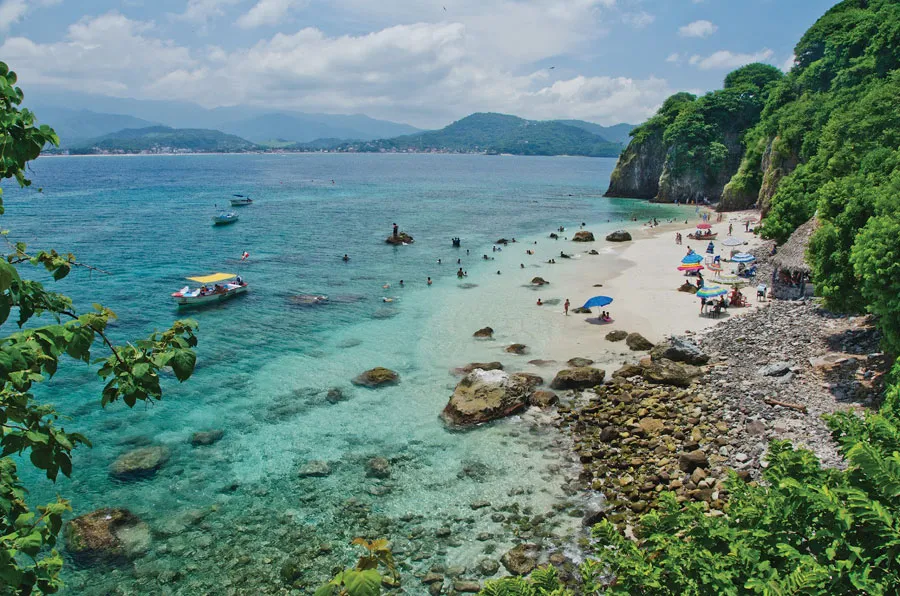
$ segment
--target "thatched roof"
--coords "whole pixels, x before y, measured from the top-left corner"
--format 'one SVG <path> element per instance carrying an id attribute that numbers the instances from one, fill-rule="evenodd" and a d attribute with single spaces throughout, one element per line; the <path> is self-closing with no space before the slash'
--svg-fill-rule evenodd
<path id="1" fill-rule="evenodd" d="M 811 236 L 820 225 L 818 219 L 814 217 L 798 228 L 783 245 L 779 247 L 777 253 L 772 260 L 773 265 L 777 268 L 794 272 L 810 273 L 811 269 L 806 260 L 806 252 Z"/>

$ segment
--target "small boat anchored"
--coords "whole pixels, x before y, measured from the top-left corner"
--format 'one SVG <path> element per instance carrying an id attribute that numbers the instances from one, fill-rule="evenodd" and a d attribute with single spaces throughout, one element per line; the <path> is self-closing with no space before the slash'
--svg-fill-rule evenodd
<path id="1" fill-rule="evenodd" d="M 219 214 L 213 217 L 213 225 L 225 225 L 234 223 L 238 221 L 239 217 L 235 212 L 220 212 Z"/>
<path id="2" fill-rule="evenodd" d="M 254 201 L 248 196 L 241 195 L 236 193 L 230 201 L 231 206 L 245 206 L 252 205 Z"/>
<path id="3" fill-rule="evenodd" d="M 179 306 L 188 306 L 199 305 L 222 301 L 247 291 L 250 287 L 239 275 L 228 273 L 216 273 L 203 276 L 187 277 L 188 280 L 203 284 L 199 287 L 191 289 L 188 285 L 171 295 Z"/>

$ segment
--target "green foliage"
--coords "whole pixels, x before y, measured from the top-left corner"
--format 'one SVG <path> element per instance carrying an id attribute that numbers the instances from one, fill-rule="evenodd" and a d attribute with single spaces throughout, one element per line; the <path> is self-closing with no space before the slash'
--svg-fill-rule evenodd
<path id="1" fill-rule="evenodd" d="M 511 577 L 487 581 L 479 596 L 572 596 L 572 593 L 563 586 L 559 578 L 556 568 L 552 566 L 534 569 L 528 578 L 516 577 Z"/>
<path id="2" fill-rule="evenodd" d="M 878 316 L 886 347 L 893 353 L 900 353 L 900 214 L 895 204 L 892 209 L 883 209 L 884 213 L 870 219 L 855 240 L 850 259 L 857 278 L 861 293 L 867 302 L 869 310 Z M 884 197 L 884 202 L 897 203 L 896 184 L 893 192 Z"/>
<path id="3" fill-rule="evenodd" d="M 744 88 L 761 90 L 765 89 L 771 84 L 777 83 L 784 77 L 784 73 L 779 69 L 771 65 L 760 63 L 753 63 L 740 68 L 728 74 L 724 81 L 724 89 L 739 88 Z"/>
<path id="4" fill-rule="evenodd" d="M 370 541 L 360 538 L 355 538 L 352 543 L 363 547 L 367 552 L 360 557 L 355 567 L 340 572 L 330 581 L 316 590 L 315 596 L 376 596 L 380 594 L 382 584 L 390 586 L 400 586 L 400 577 L 386 539 Z M 385 572 L 381 573 L 380 568 L 384 568 Z"/>
<path id="5" fill-rule="evenodd" d="M 69 151 L 74 154 L 90 154 L 106 152 L 119 153 L 137 153 L 151 151 L 168 150 L 212 153 L 217 152 L 241 152 L 258 150 L 259 146 L 239 137 L 215 130 L 203 129 L 177 129 L 161 126 L 155 126 L 138 129 L 126 129 L 85 142 L 82 146 L 73 148 Z"/>
<path id="6" fill-rule="evenodd" d="M 47 251 L 29 254 L 25 243 L 15 243 L 0 260 L 0 326 L 8 325 L 11 314 L 17 313 L 15 324 L 20 330 L 0 335 L 0 583 L 14 594 L 55 593 L 61 586 L 59 575 L 63 562 L 55 547 L 62 524 L 62 515 L 72 510 L 68 501 L 60 498 L 31 512 L 25 499 L 27 491 L 19 478 L 17 465 L 27 461 L 54 482 L 60 473 L 67 477 L 72 474 L 72 451 L 80 445 L 91 446 L 87 438 L 60 425 L 60 416 L 52 405 L 39 403 L 31 392 L 33 385 L 51 380 L 63 359 L 71 359 L 100 365 L 98 375 L 107 382 L 102 391 L 102 405 L 122 399 L 130 408 L 140 401 L 161 400 L 160 373 L 170 366 L 179 382 L 187 379 L 194 370 L 195 321 L 177 321 L 171 329 L 123 346 L 115 346 L 105 332 L 114 312 L 96 303 L 91 311 L 78 313 L 69 297 L 45 289 L 42 283 L 21 277 L 18 265 L 43 268 L 55 282 L 64 278 L 76 267 L 84 267 L 73 255 Z M 49 126 L 34 127 L 34 115 L 19 108 L 24 94 L 15 84 L 16 76 L 0 61 L 0 178 L 15 178 L 23 187 L 31 184 L 25 175 L 27 163 L 38 157 L 44 144 L 58 145 L 59 139 Z M 101 357 L 95 353 L 98 347 L 106 352 Z"/>

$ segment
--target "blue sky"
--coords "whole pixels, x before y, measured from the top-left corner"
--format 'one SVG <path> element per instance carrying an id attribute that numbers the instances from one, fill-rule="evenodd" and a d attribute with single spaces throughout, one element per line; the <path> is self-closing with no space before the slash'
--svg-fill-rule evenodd
<path id="1" fill-rule="evenodd" d="M 475 111 L 498 111 L 530 118 L 579 118 L 606 124 L 643 121 L 674 91 L 704 92 L 718 87 L 729 70 L 752 61 L 764 61 L 783 68 L 791 62 L 793 46 L 807 28 L 833 4 L 831 0 L 149 0 L 0 0 L 0 58 L 18 72 L 24 90 L 77 91 L 127 98 L 189 101 L 208 107 L 239 105 L 312 112 L 357 113 L 434 128 Z"/>

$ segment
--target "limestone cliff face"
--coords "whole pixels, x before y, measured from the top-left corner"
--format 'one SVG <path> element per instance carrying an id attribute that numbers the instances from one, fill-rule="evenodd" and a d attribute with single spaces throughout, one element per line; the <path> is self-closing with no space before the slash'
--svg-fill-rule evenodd
<path id="1" fill-rule="evenodd" d="M 769 211 L 772 198 L 777 190 L 779 184 L 783 178 L 793 172 L 799 163 L 799 157 L 792 151 L 780 149 L 779 137 L 775 137 L 768 145 L 762 157 L 761 166 L 763 178 L 758 197 L 758 204 L 764 215 Z"/>
<path id="2" fill-rule="evenodd" d="M 611 197 L 654 199 L 658 194 L 660 178 L 666 158 L 666 150 L 662 141 L 662 130 L 652 133 L 641 139 L 632 139 L 625 151 L 621 155 L 611 176 L 610 185 L 604 196 Z"/>
<path id="3" fill-rule="evenodd" d="M 720 211 L 730 211 L 746 209 L 758 205 L 765 214 L 771 205 L 771 200 L 777 190 L 780 181 L 797 167 L 799 159 L 796 154 L 781 143 L 779 137 L 761 139 L 757 147 L 749 149 L 737 173 L 725 187 L 719 207 Z"/>
<path id="4" fill-rule="evenodd" d="M 700 202 L 707 201 L 712 203 L 720 200 L 725 186 L 738 169 L 743 151 L 739 135 L 735 133 L 726 133 L 724 138 L 727 154 L 721 166 L 712 171 L 699 164 L 689 162 L 678 164 L 673 151 L 669 150 L 659 181 L 659 190 L 653 202 L 667 203 L 695 201 Z"/>

